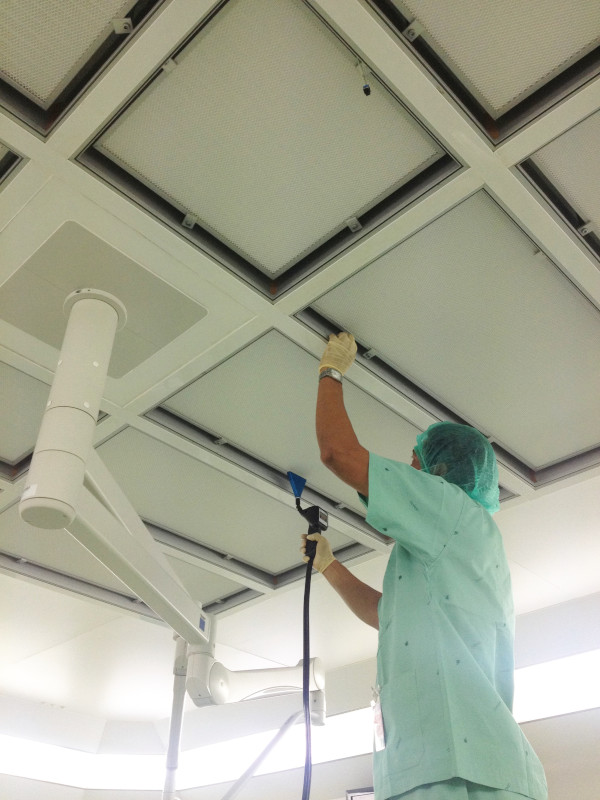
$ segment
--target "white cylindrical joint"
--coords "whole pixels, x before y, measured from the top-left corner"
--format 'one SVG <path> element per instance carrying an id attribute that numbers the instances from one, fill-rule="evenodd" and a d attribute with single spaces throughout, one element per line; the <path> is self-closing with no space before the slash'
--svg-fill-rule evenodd
<path id="1" fill-rule="evenodd" d="M 77 500 L 82 487 L 87 460 L 93 443 L 93 437 L 116 331 L 125 321 L 125 309 L 116 298 L 100 291 L 85 289 L 75 292 L 67 298 L 64 308 L 70 312 L 59 361 L 50 393 L 20 506 L 21 517 L 31 525 L 48 529 L 60 529 L 71 523 L 76 515 Z"/>

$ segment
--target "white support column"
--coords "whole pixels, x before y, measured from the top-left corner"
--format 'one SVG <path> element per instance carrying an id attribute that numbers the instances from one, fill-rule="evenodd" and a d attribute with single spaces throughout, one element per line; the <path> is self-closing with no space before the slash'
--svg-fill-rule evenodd
<path id="1" fill-rule="evenodd" d="M 76 516 L 77 500 L 82 489 L 87 459 L 92 448 L 93 437 L 116 331 L 126 323 L 125 307 L 115 298 L 107 293 L 90 289 L 82 289 L 69 295 L 65 302 L 65 310 L 70 312 L 60 357 L 20 505 L 20 515 L 28 524 L 47 529 L 61 529 L 70 524 Z"/>

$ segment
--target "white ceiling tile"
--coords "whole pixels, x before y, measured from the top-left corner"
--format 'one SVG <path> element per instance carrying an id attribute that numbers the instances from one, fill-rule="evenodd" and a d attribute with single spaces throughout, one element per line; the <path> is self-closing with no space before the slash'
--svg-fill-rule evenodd
<path id="1" fill-rule="evenodd" d="M 325 240 L 345 228 L 345 220 L 364 213 L 443 154 L 438 145 L 373 77 L 370 97 L 363 95 L 363 78 L 356 66 L 358 61 L 301 1 L 291 0 L 242 2 L 231 0 L 176 59 L 177 66 L 157 78 L 104 133 L 95 147 L 183 211 L 198 216 L 199 224 L 273 278 Z M 161 129 L 164 119 L 169 119 L 168 132 Z"/>
<path id="2" fill-rule="evenodd" d="M 600 417 L 597 412 L 597 399 L 600 394 L 600 313 L 533 244 L 486 193 L 480 191 L 319 299 L 312 307 L 341 327 L 352 332 L 361 343 L 372 347 L 397 370 L 532 467 L 539 468 L 600 444 Z"/>
<path id="3" fill-rule="evenodd" d="M 0 460 L 12 465 L 16 464 L 33 450 L 49 392 L 49 386 L 0 361 L 0 404 L 5 413 L 0 416 Z"/>
<path id="4" fill-rule="evenodd" d="M 343 503 L 364 516 L 365 511 L 355 492 L 344 484 L 321 464 L 314 426 L 317 386 L 318 360 L 278 332 L 272 331 L 232 357 L 168 400 L 163 406 L 217 436 L 222 436 L 241 449 L 276 467 L 284 473 L 291 471 L 305 478 L 310 486 Z M 345 400 L 359 439 L 366 448 L 398 460 L 409 462 L 418 429 L 351 383 L 351 374 L 345 385 Z"/>
<path id="5" fill-rule="evenodd" d="M 591 222 L 596 235 L 600 237 L 600 162 L 598 158 L 598 143 L 600 139 L 600 112 L 596 112 L 583 121 L 560 136 L 533 155 L 532 160 L 558 191 L 579 214 L 585 222 Z"/>
<path id="6" fill-rule="evenodd" d="M 278 573 L 300 564 L 300 534 L 305 532 L 305 523 L 297 515 L 290 492 L 290 503 L 287 507 L 222 473 L 164 444 L 129 428 L 99 447 L 99 453 L 140 515 L 149 521 L 190 538 L 219 552 L 271 573 Z M 349 539 L 332 530 L 330 540 L 334 548 L 347 544 Z"/>
<path id="7" fill-rule="evenodd" d="M 5 0 L 0 17 L 0 39 L 3 44 L 0 54 L 0 72 L 3 78 L 44 107 L 48 107 L 83 65 L 94 51 L 98 49 L 112 31 L 110 24 L 112 18 L 126 17 L 129 11 L 135 4 L 134 0 L 103 0 L 102 4 L 89 0 L 45 0 L 40 4 L 23 3 L 18 0 Z"/>
<path id="8" fill-rule="evenodd" d="M 168 561 L 174 570 L 191 597 L 205 605 L 226 597 L 245 588 L 242 583 L 238 583 L 201 568 L 200 561 L 197 565 L 173 556 L 167 555 Z"/>
<path id="9" fill-rule="evenodd" d="M 204 308 L 75 222 L 67 222 L 18 270 L 0 288 L 0 315 L 4 321 L 57 348 L 61 347 L 67 319 L 63 312 L 63 302 L 75 289 L 94 288 L 113 294 L 125 305 L 127 312 L 127 326 L 117 333 L 108 374 L 119 378 L 165 346 L 206 316 Z"/>
<path id="10" fill-rule="evenodd" d="M 600 8 L 599 3 L 582 0 L 566 5 L 560 0 L 529 0 L 525 3 L 514 0 L 491 4 L 485 0 L 457 0 L 451 3 L 441 3 L 434 0 L 394 0 L 394 4 L 411 20 L 417 19 L 424 27 L 426 40 L 481 104 L 495 117 L 500 116 L 594 48 L 599 44 Z"/>

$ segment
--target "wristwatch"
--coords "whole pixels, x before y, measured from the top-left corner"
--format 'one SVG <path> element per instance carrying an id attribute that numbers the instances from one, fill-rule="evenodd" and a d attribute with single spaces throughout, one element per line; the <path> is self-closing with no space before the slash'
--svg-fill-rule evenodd
<path id="1" fill-rule="evenodd" d="M 341 383 L 342 381 L 342 374 L 339 370 L 329 367 L 322 370 L 319 375 L 319 381 L 324 377 L 330 377 L 336 380 Z"/>

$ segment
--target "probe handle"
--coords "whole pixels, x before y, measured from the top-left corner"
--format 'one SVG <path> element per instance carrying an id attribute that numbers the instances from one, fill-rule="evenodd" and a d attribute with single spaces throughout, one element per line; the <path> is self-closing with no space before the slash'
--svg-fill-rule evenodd
<path id="1" fill-rule="evenodd" d="M 327 529 L 328 525 L 328 516 L 327 512 L 317 506 L 312 506 L 300 512 L 307 520 L 309 524 L 308 530 L 308 534 L 320 533 Z M 312 560 L 316 556 L 317 541 L 306 540 L 306 545 L 305 554 Z"/>
<path id="2" fill-rule="evenodd" d="M 306 539 L 305 555 L 309 557 L 313 561 L 316 554 L 317 546 L 317 541 Z M 309 525 L 308 534 L 321 533 L 320 527 L 312 525 Z"/>

